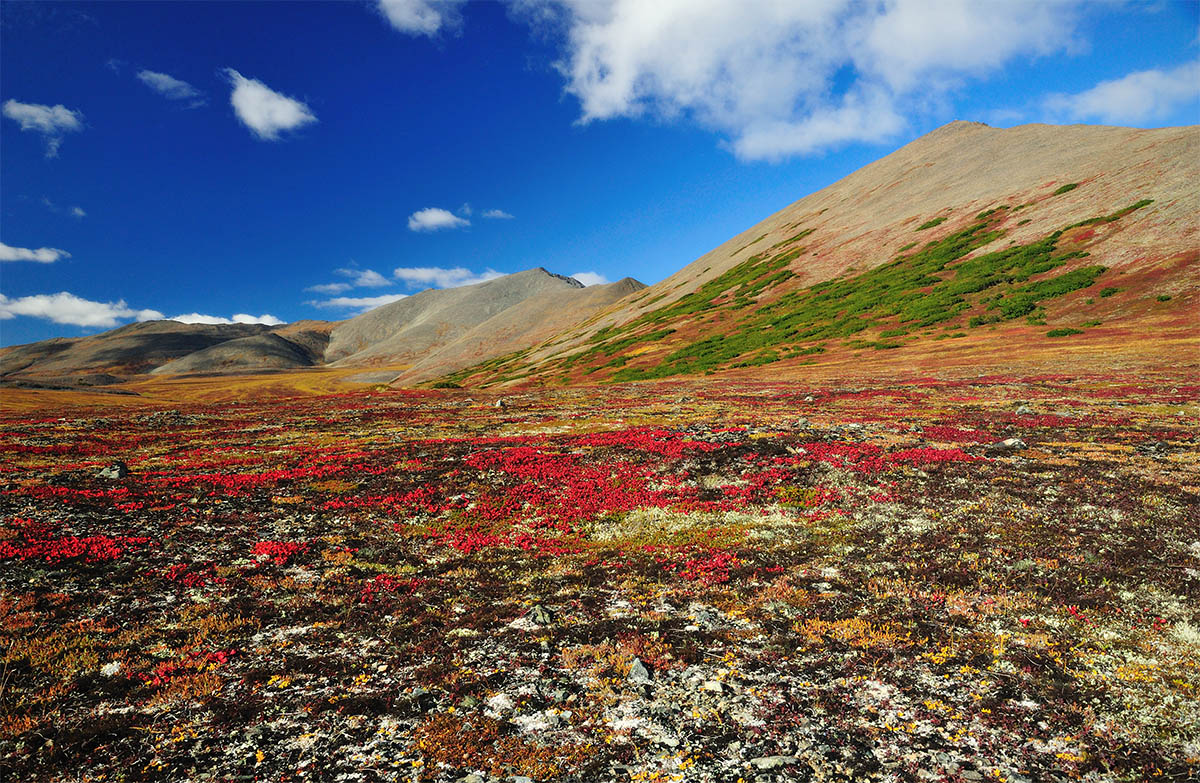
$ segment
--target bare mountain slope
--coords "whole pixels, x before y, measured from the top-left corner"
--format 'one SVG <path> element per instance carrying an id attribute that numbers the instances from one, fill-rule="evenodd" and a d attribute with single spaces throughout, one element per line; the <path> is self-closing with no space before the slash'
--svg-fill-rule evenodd
<path id="1" fill-rule="evenodd" d="M 981 351 L 1051 344 L 1086 351 L 1094 338 L 1129 340 L 1118 328 L 1159 336 L 1180 333 L 1195 324 L 1200 246 L 1200 127 L 1138 130 L 1112 127 L 1030 125 L 1000 130 L 977 123 L 953 122 L 776 213 L 590 323 L 552 338 L 522 357 L 457 375 L 471 383 L 492 383 L 502 379 L 617 380 L 816 361 L 861 361 L 891 349 L 896 360 L 915 349 L 953 353 L 968 345 Z M 952 337 L 962 343 L 935 343 Z"/>
<path id="2" fill-rule="evenodd" d="M 395 380 L 402 384 L 412 384 L 445 375 L 486 360 L 527 349 L 566 329 L 581 323 L 629 295 L 645 289 L 646 285 L 627 277 L 617 282 L 577 289 L 553 290 L 531 296 L 474 327 L 457 339 L 420 359 Z"/>
<path id="3" fill-rule="evenodd" d="M 76 375 L 103 374 L 125 376 L 143 373 L 170 361 L 230 340 L 269 332 L 271 327 L 254 324 L 232 324 L 226 325 L 186 324 L 173 321 L 151 321 L 131 324 L 91 337 L 52 340 L 0 349 L 0 375 L 8 380 L 15 379 L 62 380 Z"/>
<path id="4" fill-rule="evenodd" d="M 576 290 L 584 287 L 578 281 L 536 268 L 477 284 L 449 289 L 430 289 L 370 311 L 339 325 L 333 329 L 325 358 L 336 366 L 376 366 L 413 363 L 431 352 L 452 342 L 499 313 L 533 296 L 546 293 Z"/>
<path id="5" fill-rule="evenodd" d="M 254 371 L 295 368 L 313 366 L 316 357 L 297 344 L 272 333 L 264 333 L 226 341 L 176 359 L 151 370 L 151 374 L 162 375 L 222 372 Z"/>

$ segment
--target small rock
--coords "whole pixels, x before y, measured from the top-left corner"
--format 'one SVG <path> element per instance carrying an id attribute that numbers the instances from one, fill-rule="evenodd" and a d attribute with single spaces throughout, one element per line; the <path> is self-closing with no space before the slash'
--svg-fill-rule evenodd
<path id="1" fill-rule="evenodd" d="M 96 474 L 98 478 L 115 479 L 123 478 L 129 475 L 129 470 L 127 465 L 121 461 L 116 461 L 102 469 Z"/>
<path id="2" fill-rule="evenodd" d="M 554 621 L 554 616 L 552 612 L 540 604 L 536 604 L 530 611 L 528 617 L 534 624 L 545 626 L 552 625 Z"/>
<path id="3" fill-rule="evenodd" d="M 632 662 L 628 678 L 630 682 L 643 684 L 651 682 L 652 678 L 651 671 L 639 658 L 635 657 Z"/>
<path id="4" fill-rule="evenodd" d="M 1035 415 L 1035 410 L 1031 407 L 1027 405 L 1021 405 L 1017 407 L 1016 412 L 1017 415 Z"/>
<path id="5" fill-rule="evenodd" d="M 1008 438 L 997 443 L 993 443 L 985 447 L 985 452 L 990 455 L 1008 455 L 1027 448 L 1026 443 L 1020 439 L 1015 438 Z"/>
<path id="6" fill-rule="evenodd" d="M 798 762 L 798 758 L 794 756 L 768 756 L 751 759 L 750 763 L 758 769 L 765 770 L 777 769 L 784 766 L 796 764 Z"/>
<path id="7" fill-rule="evenodd" d="M 719 694 L 724 692 L 724 687 L 721 682 L 714 680 L 707 680 L 700 687 L 701 690 Z"/>
<path id="8" fill-rule="evenodd" d="M 808 395 L 804 398 L 803 402 L 812 402 L 814 401 L 814 397 L 812 395 Z"/>
<path id="9" fill-rule="evenodd" d="M 506 404 L 503 398 L 495 400 L 497 401 L 494 404 L 494 408 L 502 410 L 506 409 Z"/>
<path id="10" fill-rule="evenodd" d="M 983 776 L 979 773 L 973 770 L 964 770 L 960 774 L 964 781 L 969 781 L 971 782 L 983 780 Z"/>
<path id="11" fill-rule="evenodd" d="M 807 418 L 803 417 L 799 417 L 794 423 L 794 427 L 798 429 L 807 429 L 811 426 L 810 422 Z"/>

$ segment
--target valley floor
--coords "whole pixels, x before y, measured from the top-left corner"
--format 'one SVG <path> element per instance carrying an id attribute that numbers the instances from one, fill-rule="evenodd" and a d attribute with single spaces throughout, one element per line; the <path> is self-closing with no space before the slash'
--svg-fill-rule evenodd
<path id="1" fill-rule="evenodd" d="M 89 397 L 56 409 L 38 408 L 29 396 L 0 414 L 0 776 L 7 780 L 568 781 L 1103 781 L 1192 780 L 1200 769 L 1200 387 L 1182 377 L 1148 372 L 1122 376 L 1001 376 L 889 383 L 715 380 L 510 392 L 440 391 L 373 390 L 154 406 Z M 128 464 L 128 476 L 100 476 L 116 459 Z"/>

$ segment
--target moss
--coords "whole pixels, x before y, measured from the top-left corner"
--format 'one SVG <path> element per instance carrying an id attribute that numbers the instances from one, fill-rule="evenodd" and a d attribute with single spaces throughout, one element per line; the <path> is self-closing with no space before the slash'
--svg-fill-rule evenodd
<path id="1" fill-rule="evenodd" d="M 1172 300 L 1172 296 L 1163 294 L 1156 297 L 1156 301 L 1161 302 L 1166 302 Z"/>
<path id="2" fill-rule="evenodd" d="M 940 216 L 930 220 L 917 227 L 916 231 L 921 231 L 936 227 L 947 220 L 947 216 Z"/>
<path id="3" fill-rule="evenodd" d="M 1062 328 L 1057 328 L 1049 331 L 1045 334 L 1048 337 L 1054 338 L 1078 334 L 1082 334 L 1084 330 L 1067 327 Z"/>
<path id="4" fill-rule="evenodd" d="M 1121 289 L 1114 287 L 1106 287 L 1099 291 L 1099 296 L 1102 298 L 1110 297 L 1119 292 Z"/>
<path id="5" fill-rule="evenodd" d="M 1079 183 L 1070 183 L 1062 186 L 1055 190 L 1051 195 L 1056 196 L 1069 192 L 1075 189 L 1079 186 Z"/>

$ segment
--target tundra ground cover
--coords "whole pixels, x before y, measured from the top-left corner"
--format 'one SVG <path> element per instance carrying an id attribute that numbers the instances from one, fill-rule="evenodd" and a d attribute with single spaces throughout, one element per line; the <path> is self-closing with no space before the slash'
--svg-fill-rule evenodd
<path id="1" fill-rule="evenodd" d="M 12 780 L 682 780 L 1186 781 L 1200 773 L 1200 456 L 1198 387 L 1172 377 L 990 377 L 959 381 L 919 379 L 888 385 L 679 382 L 511 393 L 499 409 L 493 396 L 470 391 L 375 391 L 237 404 L 5 414 L 0 485 L 0 774 Z M 97 476 L 114 459 L 129 464 L 127 477 Z"/>

